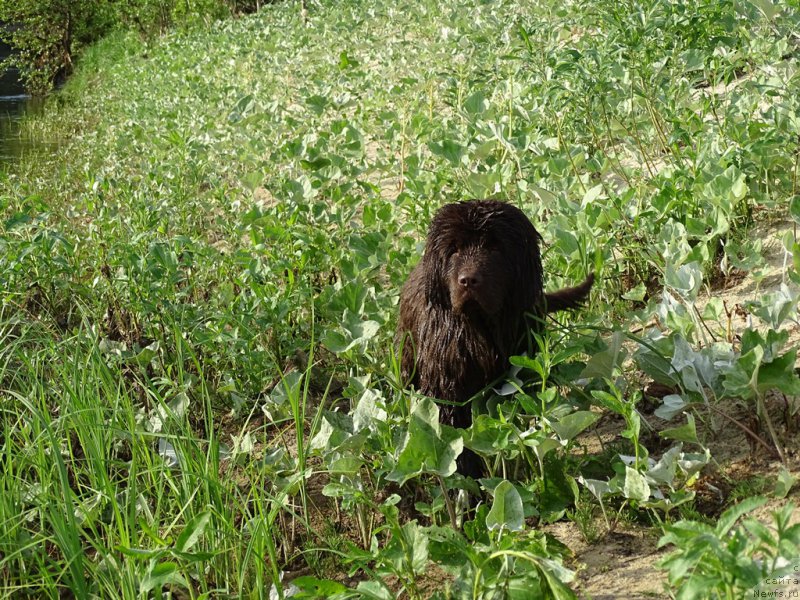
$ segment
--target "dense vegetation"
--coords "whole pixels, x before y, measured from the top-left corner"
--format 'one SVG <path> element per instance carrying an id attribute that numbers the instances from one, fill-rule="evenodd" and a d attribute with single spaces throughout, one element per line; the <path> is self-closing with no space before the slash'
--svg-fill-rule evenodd
<path id="1" fill-rule="evenodd" d="M 788 331 L 796 321 L 797 293 L 787 286 L 759 291 L 767 267 L 756 225 L 800 216 L 798 181 L 800 93 L 797 2 L 684 0 L 637 3 L 617 0 L 458 2 L 364 0 L 315 4 L 304 16 L 295 2 L 272 5 L 251 16 L 169 34 L 154 42 L 119 32 L 86 49 L 76 75 L 27 128 L 31 134 L 59 145 L 53 154 L 28 157 L 0 180 L 0 591 L 20 597 L 162 597 L 259 597 L 290 590 L 298 597 L 424 598 L 570 598 L 577 583 L 570 551 L 545 526 L 568 518 L 592 542 L 625 523 L 653 528 L 671 548 L 664 582 L 680 597 L 740 597 L 781 564 L 800 556 L 800 529 L 787 502 L 770 521 L 740 518 L 767 500 L 732 494 L 706 513 L 694 490 L 700 476 L 723 470 L 712 443 L 724 428 L 787 466 L 764 492 L 785 499 L 793 485 L 800 387 Z M 436 404 L 402 389 L 392 345 L 398 290 L 418 256 L 429 217 L 444 201 L 490 196 L 508 199 L 524 209 L 544 236 L 548 288 L 579 281 L 592 269 L 599 279 L 587 312 L 552 323 L 537 355 L 514 358 L 513 383 L 482 397 L 482 413 L 465 433 L 438 425 Z M 737 330 L 738 316 L 713 290 L 742 275 L 755 282 L 747 327 Z M 455 456 L 465 444 L 485 458 L 492 476 L 476 483 L 454 474 Z M 799 281 L 800 248 L 791 229 L 784 237 L 783 283 Z M 463 513 L 452 501 L 461 487 L 485 497 L 475 513 Z M 615 426 L 613 439 L 588 450 L 599 420 Z"/>
<path id="2" fill-rule="evenodd" d="M 18 68 L 24 82 L 30 91 L 41 94 L 49 92 L 56 83 L 61 82 L 73 72 L 74 62 L 84 48 L 114 31 L 135 31 L 148 38 L 176 27 L 190 27 L 228 16 L 256 10 L 261 4 L 260 0 L 127 0 L 123 2 L 111 2 L 107 0 L 0 0 L 0 39 L 16 50 L 5 62 Z"/>

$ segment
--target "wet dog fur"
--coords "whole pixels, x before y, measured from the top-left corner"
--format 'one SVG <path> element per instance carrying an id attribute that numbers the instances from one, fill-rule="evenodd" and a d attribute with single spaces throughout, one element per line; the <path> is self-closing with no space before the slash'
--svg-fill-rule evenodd
<path id="1" fill-rule="evenodd" d="M 591 273 L 580 285 L 550 293 L 544 293 L 539 234 L 523 212 L 511 204 L 492 200 L 475 200 L 444 205 L 435 215 L 429 229 L 423 258 L 410 274 L 401 291 L 398 337 L 401 342 L 401 373 L 405 380 L 426 396 L 457 403 L 461 406 L 441 405 L 440 421 L 462 429 L 471 426 L 471 406 L 467 401 L 507 370 L 509 356 L 525 350 L 526 330 L 541 332 L 545 313 L 580 307 L 587 298 L 595 278 Z M 477 456 L 466 450 L 459 459 L 458 469 L 463 475 L 479 476 L 482 466 Z"/>

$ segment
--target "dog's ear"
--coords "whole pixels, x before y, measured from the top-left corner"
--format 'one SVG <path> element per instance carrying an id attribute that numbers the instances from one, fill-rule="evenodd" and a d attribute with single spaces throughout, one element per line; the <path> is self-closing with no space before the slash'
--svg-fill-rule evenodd
<path id="1" fill-rule="evenodd" d="M 519 311 L 525 311 L 540 312 L 543 299 L 543 288 L 541 256 L 539 247 L 541 239 L 540 235 L 530 223 L 526 222 L 523 226 L 522 239 L 515 262 L 517 267 L 516 280 L 513 284 L 512 292 L 515 296 L 515 303 Z"/>
<path id="2" fill-rule="evenodd" d="M 446 270 L 448 266 L 450 258 L 440 245 L 436 244 L 434 240 L 429 239 L 426 245 L 425 253 L 422 260 L 425 279 L 425 287 L 426 299 L 428 303 L 434 306 L 447 309 L 450 309 L 450 294 L 446 279 Z"/>
<path id="3" fill-rule="evenodd" d="M 422 262 L 424 275 L 426 299 L 429 304 L 447 310 L 451 308 L 450 292 L 447 280 L 453 246 L 456 240 L 452 237 L 462 230 L 459 224 L 460 216 L 463 211 L 462 204 L 450 204 L 442 207 L 433 218 L 429 228 Z"/>

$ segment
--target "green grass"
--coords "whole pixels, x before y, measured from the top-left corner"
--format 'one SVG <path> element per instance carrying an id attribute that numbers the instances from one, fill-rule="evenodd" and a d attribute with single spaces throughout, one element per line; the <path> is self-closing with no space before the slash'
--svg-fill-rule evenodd
<path id="1" fill-rule="evenodd" d="M 791 293 L 762 299 L 751 309 L 768 331 L 727 340 L 721 302 L 694 310 L 715 269 L 760 272 L 765 263 L 751 229 L 758 220 L 800 217 L 797 186 L 799 89 L 796 11 L 765 2 L 550 2 L 394 2 L 369 0 L 310 4 L 306 23 L 293 1 L 266 6 L 260 14 L 145 42 L 132 35 L 115 35 L 87 51 L 75 76 L 25 128 L 57 149 L 22 161 L 0 179 L 0 588 L 18 597 L 56 597 L 67 588 L 80 597 L 147 598 L 181 590 L 190 597 L 265 596 L 284 570 L 332 579 L 322 597 L 356 588 L 367 597 L 428 597 L 433 561 L 450 574 L 452 597 L 493 598 L 521 588 L 568 597 L 571 574 L 559 563 L 564 550 L 529 524 L 558 520 L 574 508 L 581 485 L 597 498 L 607 525 L 631 508 L 664 516 L 693 498 L 688 482 L 710 459 L 690 409 L 714 423 L 705 406 L 732 397 L 765 415 L 770 391 L 799 394 L 785 330 L 797 304 Z M 490 415 L 471 433 L 499 477 L 486 483 L 488 502 L 455 533 L 442 490 L 463 485 L 444 456 L 462 442 L 450 430 L 436 428 L 436 406 L 401 392 L 391 350 L 399 289 L 417 258 L 430 216 L 445 201 L 488 196 L 505 198 L 525 209 L 545 239 L 545 267 L 550 288 L 599 274 L 589 311 L 552 331 L 541 354 L 523 360 L 524 394 L 489 399 Z M 663 432 L 673 449 L 649 451 L 640 441 L 643 424 L 636 407 L 643 377 L 675 388 L 666 412 L 679 415 Z M 601 454 L 602 468 L 578 451 L 578 436 L 594 422 L 589 403 L 618 416 L 633 462 Z M 790 239 L 786 278 L 797 282 L 800 247 Z M 784 423 L 766 421 L 766 442 L 784 442 Z M 580 504 L 588 538 L 594 510 Z M 412 479 L 426 517 L 413 512 Z"/>

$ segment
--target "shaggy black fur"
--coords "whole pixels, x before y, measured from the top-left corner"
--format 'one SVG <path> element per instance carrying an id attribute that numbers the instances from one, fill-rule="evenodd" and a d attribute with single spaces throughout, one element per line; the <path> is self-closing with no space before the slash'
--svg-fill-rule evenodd
<path id="1" fill-rule="evenodd" d="M 462 404 L 507 370 L 509 356 L 524 350 L 525 328 L 540 332 L 544 313 L 579 307 L 588 295 L 594 280 L 591 274 L 581 285 L 549 294 L 544 293 L 539 243 L 541 238 L 524 213 L 512 205 L 500 201 L 477 200 L 445 205 L 437 212 L 430 226 L 423 258 L 410 275 L 401 292 L 398 335 L 402 342 L 401 370 L 403 377 L 425 395 Z M 471 425 L 471 406 L 441 406 L 441 422 L 463 429 Z M 459 473 L 478 476 L 482 468 L 477 456 L 466 451 L 459 460 Z"/>

